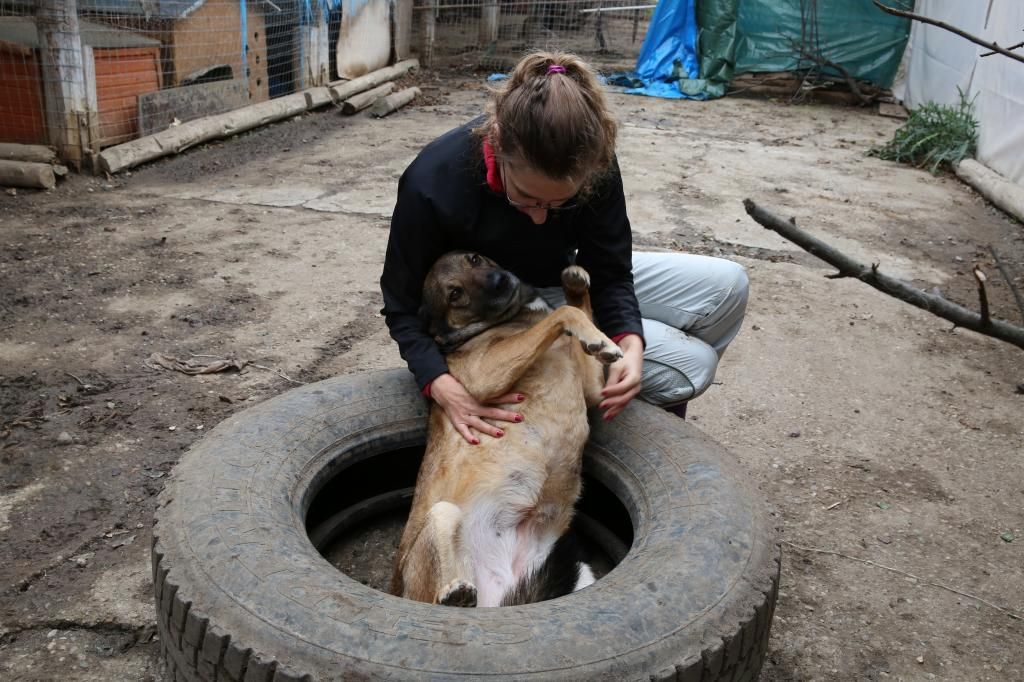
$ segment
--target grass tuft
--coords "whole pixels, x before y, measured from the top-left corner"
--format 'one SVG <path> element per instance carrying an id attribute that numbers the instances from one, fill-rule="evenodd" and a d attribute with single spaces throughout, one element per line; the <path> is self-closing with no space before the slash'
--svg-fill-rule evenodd
<path id="1" fill-rule="evenodd" d="M 960 101 L 957 105 L 949 106 L 930 102 L 912 111 L 906 123 L 896 131 L 892 140 L 882 147 L 875 147 L 868 154 L 887 160 L 910 164 L 920 168 L 926 167 L 934 175 L 944 165 L 952 165 L 967 157 L 973 156 L 976 150 L 978 134 L 977 129 L 978 125 L 973 115 L 973 101 L 968 99 L 963 91 L 958 89 Z"/>

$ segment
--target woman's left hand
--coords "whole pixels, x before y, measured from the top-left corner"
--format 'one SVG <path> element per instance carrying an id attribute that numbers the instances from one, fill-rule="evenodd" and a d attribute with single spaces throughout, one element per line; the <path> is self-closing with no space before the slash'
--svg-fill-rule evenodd
<path id="1" fill-rule="evenodd" d="M 604 411 L 603 418 L 607 421 L 616 417 L 640 391 L 643 362 L 643 340 L 635 334 L 631 334 L 622 338 L 618 344 L 623 353 L 623 357 L 609 366 L 608 378 L 602 392 L 603 399 L 598 408 Z"/>

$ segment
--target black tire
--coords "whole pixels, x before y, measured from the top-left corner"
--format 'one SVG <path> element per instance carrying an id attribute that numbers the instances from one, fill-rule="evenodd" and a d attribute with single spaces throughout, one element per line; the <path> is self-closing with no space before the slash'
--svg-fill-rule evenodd
<path id="1" fill-rule="evenodd" d="M 425 443 L 426 407 L 405 369 L 336 378 L 296 389 L 229 418 L 184 456 L 162 496 L 156 518 L 153 552 L 154 589 L 162 651 L 174 680 L 463 679 L 469 676 L 522 680 L 756 680 L 765 655 L 778 584 L 778 551 L 766 509 L 732 457 L 689 423 L 636 401 L 610 425 L 597 419 L 585 456 L 585 471 L 613 492 L 628 510 L 634 529 L 633 545 L 619 566 L 588 589 L 550 602 L 496 609 L 457 609 L 410 602 L 367 588 L 334 568 L 314 550 L 305 528 L 305 514 L 318 490 L 340 471 L 367 458 Z"/>

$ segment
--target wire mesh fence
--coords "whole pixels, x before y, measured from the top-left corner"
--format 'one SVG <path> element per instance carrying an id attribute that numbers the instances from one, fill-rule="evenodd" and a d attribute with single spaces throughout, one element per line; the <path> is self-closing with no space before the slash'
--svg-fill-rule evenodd
<path id="1" fill-rule="evenodd" d="M 655 4 L 626 0 L 418 0 L 414 10 L 416 40 L 422 59 L 440 67 L 479 64 L 500 69 L 508 68 L 525 53 L 533 49 L 560 49 L 577 53 L 602 71 L 631 70 L 636 63 Z"/>
<path id="2" fill-rule="evenodd" d="M 396 59 L 418 56 L 426 66 L 476 66 L 507 68 L 526 51 L 536 48 L 572 50 L 605 70 L 633 67 L 654 7 L 631 0 L 0 0 L 0 142 L 55 146 L 61 158 L 77 165 L 91 160 L 104 148 L 192 120 L 275 98 L 342 78 L 352 78 Z"/>

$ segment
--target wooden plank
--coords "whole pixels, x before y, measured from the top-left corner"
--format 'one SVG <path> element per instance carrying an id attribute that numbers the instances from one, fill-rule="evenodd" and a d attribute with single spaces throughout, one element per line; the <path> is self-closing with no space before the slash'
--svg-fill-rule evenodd
<path id="1" fill-rule="evenodd" d="M 12 52 L 0 47 L 0 138 L 8 142 L 35 144 L 47 142 L 40 69 L 34 54 L 31 50 L 27 56 L 19 52 Z"/>
<path id="2" fill-rule="evenodd" d="M 214 82 L 168 89 L 140 95 L 138 99 L 139 119 L 139 130 L 141 135 L 148 135 L 168 128 L 175 119 L 181 122 L 191 121 L 206 116 L 223 113 L 246 105 L 248 101 L 248 90 L 245 81 L 240 79 Z"/>

